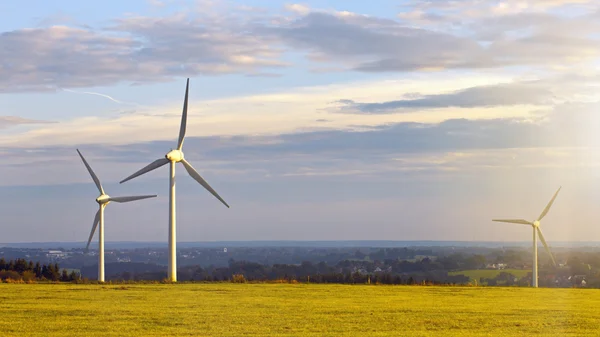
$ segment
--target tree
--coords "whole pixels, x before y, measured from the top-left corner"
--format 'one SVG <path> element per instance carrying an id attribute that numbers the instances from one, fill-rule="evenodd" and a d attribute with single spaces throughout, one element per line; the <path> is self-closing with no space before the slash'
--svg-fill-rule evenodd
<path id="1" fill-rule="evenodd" d="M 34 274 L 35 272 L 36 278 L 41 278 L 42 276 L 42 269 L 40 265 L 39 260 L 35 265 L 33 269 Z"/>
<path id="2" fill-rule="evenodd" d="M 69 281 L 79 281 L 80 279 L 79 273 L 78 275 L 75 271 L 72 271 L 69 276 Z"/>

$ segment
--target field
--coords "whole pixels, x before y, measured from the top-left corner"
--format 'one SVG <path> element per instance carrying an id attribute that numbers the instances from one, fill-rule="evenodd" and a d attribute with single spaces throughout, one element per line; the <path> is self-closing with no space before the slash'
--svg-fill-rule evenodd
<path id="1" fill-rule="evenodd" d="M 92 285 L 39 284 L 0 284 L 0 330 L 2 336 L 310 336 L 576 336 L 598 336 L 600 324 L 600 289 L 548 289 L 485 287 L 452 287 L 284 284 L 222 284 Z"/>
<path id="2" fill-rule="evenodd" d="M 525 277 L 532 270 L 508 269 L 499 270 L 491 269 L 477 269 L 473 270 L 467 270 L 452 272 L 447 273 L 450 275 L 464 275 L 470 278 L 479 282 L 481 277 L 486 278 L 493 278 L 502 272 L 506 272 L 511 274 L 519 278 Z"/>

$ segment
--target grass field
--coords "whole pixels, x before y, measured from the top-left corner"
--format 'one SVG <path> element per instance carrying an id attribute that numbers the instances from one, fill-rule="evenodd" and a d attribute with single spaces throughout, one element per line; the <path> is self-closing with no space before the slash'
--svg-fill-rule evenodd
<path id="1" fill-rule="evenodd" d="M 5 336 L 353 336 L 598 336 L 600 332 L 600 289 L 549 289 L 482 287 L 454 287 L 276 284 L 223 284 L 96 285 L 0 284 L 0 335 Z"/>
<path id="2" fill-rule="evenodd" d="M 470 278 L 479 282 L 481 277 L 486 278 L 495 278 L 498 274 L 502 272 L 506 272 L 511 274 L 519 278 L 525 277 L 532 270 L 508 269 L 499 270 L 489 269 L 477 269 L 475 270 L 467 270 L 452 272 L 447 273 L 450 275 L 464 275 Z"/>

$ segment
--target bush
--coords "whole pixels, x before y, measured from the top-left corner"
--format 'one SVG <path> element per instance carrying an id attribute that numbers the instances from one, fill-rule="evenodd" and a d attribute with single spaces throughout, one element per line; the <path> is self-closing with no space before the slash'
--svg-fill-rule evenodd
<path id="1" fill-rule="evenodd" d="M 6 278 L 5 281 L 7 283 L 15 283 L 20 284 L 25 283 L 22 279 L 18 278 L 19 279 Z"/>
<path id="2" fill-rule="evenodd" d="M 2 270 L 4 271 L 0 271 L 0 279 L 8 281 L 8 279 L 15 280 L 19 280 L 21 279 L 21 275 L 18 272 L 10 270 Z M 9 283 L 11 282 L 6 282 Z"/>
<path id="3" fill-rule="evenodd" d="M 234 283 L 246 283 L 246 280 L 243 274 L 234 274 L 232 277 L 231 282 Z"/>
<path id="4" fill-rule="evenodd" d="M 30 271 L 25 271 L 22 273 L 22 277 L 23 281 L 28 282 L 26 283 L 31 283 L 31 281 L 35 281 L 36 279 L 36 274 Z"/>

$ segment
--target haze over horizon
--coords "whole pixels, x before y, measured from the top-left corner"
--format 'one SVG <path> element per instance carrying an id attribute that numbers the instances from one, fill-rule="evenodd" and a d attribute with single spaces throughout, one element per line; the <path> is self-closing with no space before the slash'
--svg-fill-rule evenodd
<path id="1" fill-rule="evenodd" d="M 600 241 L 597 206 L 600 195 L 600 71 L 600 4 L 590 0 L 466 1 L 306 1 L 296 4 L 284 1 L 158 0 L 107 1 L 96 4 L 65 0 L 0 3 L 0 153 L 6 158 L 0 164 L 1 242 L 77 242 L 86 241 L 96 208 L 97 191 L 75 150 L 79 147 L 110 195 L 158 194 L 157 198 L 129 204 L 112 204 L 106 211 L 106 241 L 168 241 L 168 168 L 162 168 L 119 186 L 119 181 L 176 146 L 186 78 L 190 77 L 190 101 L 185 149 L 186 158 L 232 207 L 228 210 L 179 168 L 177 175 L 178 241 L 327 240 L 379 240 L 530 241 L 530 227 L 490 222 L 492 218 L 536 219 L 559 186 L 563 188 L 542 225 L 547 241 Z"/>

